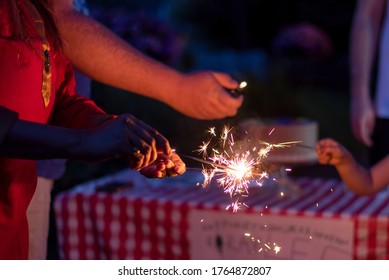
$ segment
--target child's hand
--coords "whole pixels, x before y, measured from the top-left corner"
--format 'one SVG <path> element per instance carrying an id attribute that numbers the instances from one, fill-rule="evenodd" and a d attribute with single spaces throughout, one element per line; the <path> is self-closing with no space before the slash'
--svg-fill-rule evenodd
<path id="1" fill-rule="evenodd" d="M 320 164 L 326 164 L 335 165 L 333 166 L 339 165 L 350 159 L 352 159 L 352 157 L 348 150 L 346 149 L 340 144 L 334 140 L 329 138 L 325 139 L 323 139 L 319 141 L 316 145 L 316 151 L 318 156 L 318 160 Z"/>

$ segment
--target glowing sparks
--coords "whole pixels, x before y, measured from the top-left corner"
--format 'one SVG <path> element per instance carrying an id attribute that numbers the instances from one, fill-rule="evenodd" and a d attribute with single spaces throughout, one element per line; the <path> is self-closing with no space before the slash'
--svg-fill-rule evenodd
<path id="1" fill-rule="evenodd" d="M 301 141 L 295 141 L 273 144 L 262 141 L 258 141 L 258 145 L 253 148 L 250 142 L 249 144 L 242 141 L 235 142 L 234 136 L 232 132 L 232 128 L 225 126 L 222 130 L 219 137 L 216 132 L 216 128 L 211 126 L 207 131 L 211 138 L 201 144 L 196 151 L 200 154 L 202 158 L 190 158 L 204 163 L 202 173 L 204 177 L 203 188 L 210 184 L 214 177 L 218 184 L 223 187 L 225 193 L 229 194 L 233 202 L 225 208 L 230 209 L 235 212 L 247 205 L 239 199 L 242 197 L 247 196 L 249 187 L 253 183 L 261 187 L 265 179 L 269 178 L 268 165 L 266 158 L 271 150 L 275 148 L 284 148 L 289 147 Z"/>
<path id="2" fill-rule="evenodd" d="M 245 233 L 244 236 L 251 239 L 252 242 L 256 244 L 255 246 L 258 246 L 256 250 L 259 253 L 263 251 L 268 252 L 274 251 L 275 254 L 277 254 L 281 251 L 282 247 L 278 246 L 278 244 L 274 242 L 272 245 L 270 242 L 261 242 L 261 240 L 255 237 L 250 233 Z"/>
<path id="3" fill-rule="evenodd" d="M 276 245 L 275 244 L 274 249 L 275 254 L 278 254 L 281 250 L 282 247 L 280 247 Z"/>
<path id="4" fill-rule="evenodd" d="M 208 133 L 212 135 L 210 136 L 216 136 L 215 127 L 211 127 L 208 129 Z"/>
<path id="5" fill-rule="evenodd" d="M 230 129 L 226 126 L 225 126 L 222 133 L 220 137 L 221 142 L 223 143 L 223 148 L 224 148 L 228 139 L 228 136 L 231 130 L 232 129 Z M 231 133 L 231 140 L 230 145 L 233 146 L 234 144 L 233 138 Z"/>
<path id="6" fill-rule="evenodd" d="M 226 210 L 231 209 L 234 211 L 232 212 L 236 212 L 242 208 L 242 206 L 249 207 L 244 203 L 240 202 L 237 200 L 226 207 Z"/>
<path id="7" fill-rule="evenodd" d="M 207 150 L 210 143 L 210 141 L 206 142 L 203 142 L 202 145 L 199 146 L 199 149 L 195 150 L 198 152 L 202 155 L 202 157 L 206 158 L 207 156 Z"/>
<path id="8" fill-rule="evenodd" d="M 219 139 L 220 148 L 215 148 L 216 144 L 210 147 L 211 142 L 216 135 L 215 128 L 210 128 L 208 131 L 212 137 L 210 140 L 204 142 L 197 151 L 203 156 L 203 159 L 209 161 L 209 165 L 204 167 L 202 172 L 204 176 L 204 181 L 203 186 L 207 186 L 216 175 L 219 186 L 223 186 L 225 193 L 228 193 L 232 197 L 237 194 L 247 194 L 248 190 L 248 186 L 251 181 L 259 181 L 268 177 L 268 172 L 259 169 L 260 163 L 261 165 L 262 156 L 258 156 L 255 149 L 253 151 L 245 150 L 241 147 L 236 146 L 233 134 L 231 132 L 232 128 L 224 127 Z M 228 207 L 231 208 L 235 211 L 245 204 L 235 200 L 235 202 Z M 210 150 L 211 156 L 208 157 L 208 150 Z"/>

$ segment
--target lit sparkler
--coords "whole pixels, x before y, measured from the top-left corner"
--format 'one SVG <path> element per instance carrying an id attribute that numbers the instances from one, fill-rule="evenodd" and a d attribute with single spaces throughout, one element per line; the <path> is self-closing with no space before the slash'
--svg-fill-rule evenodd
<path id="1" fill-rule="evenodd" d="M 235 201 L 226 207 L 236 213 L 242 206 L 248 206 L 239 199 L 248 195 L 249 184 L 253 183 L 262 186 L 263 182 L 269 177 L 269 165 L 265 159 L 271 150 L 275 148 L 282 148 L 291 147 L 301 141 L 293 141 L 274 144 L 258 140 L 258 145 L 253 148 L 248 146 L 241 142 L 236 143 L 232 132 L 232 128 L 225 126 L 218 138 L 215 127 L 212 127 L 207 131 L 211 138 L 203 142 L 196 151 L 203 157 L 199 158 L 181 155 L 203 163 L 203 168 L 202 172 L 204 177 L 203 187 L 208 186 L 214 177 L 218 184 L 223 187 L 225 193 L 229 194 L 233 201 Z"/>

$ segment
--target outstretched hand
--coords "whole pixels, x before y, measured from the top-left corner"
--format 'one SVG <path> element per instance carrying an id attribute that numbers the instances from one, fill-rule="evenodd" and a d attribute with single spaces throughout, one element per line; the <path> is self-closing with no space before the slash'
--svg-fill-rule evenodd
<path id="1" fill-rule="evenodd" d="M 224 89 L 234 89 L 238 87 L 238 82 L 233 79 L 227 74 L 217 72 L 203 71 L 184 75 L 180 82 L 176 85 L 176 91 L 172 94 L 172 98 L 167 103 L 178 111 L 188 116 L 195 118 L 204 120 L 219 119 L 236 115 L 239 108 L 242 104 L 243 100 L 243 96 L 233 97 Z"/>
<path id="2" fill-rule="evenodd" d="M 115 158 L 126 158 L 130 160 L 130 166 L 132 169 L 139 170 L 147 166 L 156 160 L 160 153 L 168 157 L 171 153 L 171 148 L 169 143 L 166 138 L 159 133 L 159 132 L 143 122 L 128 114 L 125 114 L 107 122 L 95 129 L 80 131 L 81 140 L 81 144 L 77 146 L 74 158 L 90 161 L 100 161 Z"/>
<path id="3" fill-rule="evenodd" d="M 185 164 L 177 154 L 173 152 L 167 139 L 156 130 L 129 114 L 125 114 L 107 122 L 96 129 L 81 131 L 81 144 L 77 149 L 77 154 L 80 159 L 91 161 L 99 161 L 114 158 L 124 158 L 129 159 L 129 165 L 131 169 L 139 170 L 142 175 L 149 178 L 156 178 L 173 177 L 183 173 L 187 170 Z"/>
<path id="4" fill-rule="evenodd" d="M 320 164 L 327 164 L 336 166 L 342 164 L 348 160 L 352 159 L 352 156 L 348 150 L 343 146 L 334 140 L 329 138 L 327 138 L 319 141 L 316 145 L 316 151 L 318 156 L 318 160 Z"/>

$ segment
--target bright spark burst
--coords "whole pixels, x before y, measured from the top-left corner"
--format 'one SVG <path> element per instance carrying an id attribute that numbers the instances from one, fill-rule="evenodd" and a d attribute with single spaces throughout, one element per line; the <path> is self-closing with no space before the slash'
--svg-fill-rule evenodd
<path id="1" fill-rule="evenodd" d="M 207 131 L 210 136 L 208 140 L 203 142 L 196 151 L 203 157 L 200 161 L 204 163 L 202 173 L 204 177 L 203 188 L 210 184 L 214 177 L 218 184 L 223 187 L 225 193 L 229 194 L 233 202 L 225 209 L 232 209 L 233 212 L 236 212 L 244 206 L 247 207 L 247 205 L 239 200 L 242 196 L 247 196 L 250 183 L 253 183 L 261 187 L 265 179 L 269 178 L 268 165 L 265 159 L 273 148 L 284 148 L 289 147 L 301 141 L 295 141 L 273 144 L 258 140 L 258 146 L 253 148 L 251 144 L 246 143 L 247 148 L 242 142 L 236 143 L 232 131 L 234 129 L 225 126 L 222 130 L 218 138 L 215 127 L 211 127 Z"/>
<path id="2" fill-rule="evenodd" d="M 282 247 L 276 245 L 275 244 L 274 249 L 275 254 L 278 254 L 280 252 Z"/>
<path id="3" fill-rule="evenodd" d="M 210 127 L 208 130 L 208 134 L 209 132 L 212 136 L 216 136 L 215 128 L 216 129 L 215 127 Z"/>
<path id="4" fill-rule="evenodd" d="M 207 150 L 210 143 L 210 141 L 206 142 L 203 142 L 202 145 L 199 146 L 199 149 L 195 150 L 198 152 L 202 155 L 203 158 L 206 158 L 207 156 Z"/>

